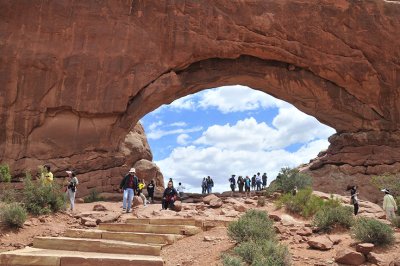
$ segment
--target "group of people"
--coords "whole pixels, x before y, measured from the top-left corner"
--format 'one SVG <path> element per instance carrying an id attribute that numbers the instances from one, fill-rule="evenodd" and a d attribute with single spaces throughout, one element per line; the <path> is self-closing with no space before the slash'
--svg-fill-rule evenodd
<path id="1" fill-rule="evenodd" d="M 380 190 L 385 193 L 383 201 L 383 210 L 385 211 L 387 220 L 391 220 L 395 218 L 396 216 L 396 212 L 398 207 L 394 198 L 391 194 L 389 189 L 384 188 L 384 189 Z M 354 185 L 349 185 L 346 190 L 351 192 L 350 193 L 350 202 L 354 207 L 354 215 L 357 215 L 359 210 L 359 201 L 358 197 L 359 193 L 358 190 L 358 186 Z"/>
<path id="2" fill-rule="evenodd" d="M 202 188 L 202 194 L 208 194 L 212 193 L 212 189 L 214 185 L 214 183 L 213 179 L 209 176 L 207 178 L 205 177 L 203 178 L 201 186 Z"/>
<path id="3" fill-rule="evenodd" d="M 256 173 L 251 179 L 247 175 L 244 179 L 242 176 L 238 176 L 237 180 L 235 179 L 236 175 L 234 173 L 228 180 L 230 184 L 231 194 L 232 196 L 236 189 L 236 185 L 238 185 L 238 189 L 240 193 L 245 192 L 247 198 L 247 193 L 250 193 L 250 190 L 257 191 L 261 191 L 261 190 L 266 188 L 267 186 L 267 175 L 265 172 L 261 177 L 260 173 Z"/>

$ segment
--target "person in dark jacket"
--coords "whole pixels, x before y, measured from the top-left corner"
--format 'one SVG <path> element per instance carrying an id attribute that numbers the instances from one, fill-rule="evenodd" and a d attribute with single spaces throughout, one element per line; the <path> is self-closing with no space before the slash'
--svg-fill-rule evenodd
<path id="1" fill-rule="evenodd" d="M 138 177 L 134 174 L 136 174 L 135 168 L 131 168 L 128 173 L 122 180 L 120 184 L 120 189 L 123 190 L 123 210 L 124 212 L 126 208 L 126 212 L 129 213 L 131 208 L 132 202 L 134 195 L 134 191 L 138 191 Z"/>
<path id="2" fill-rule="evenodd" d="M 241 193 L 243 193 L 244 181 L 243 177 L 241 176 L 239 176 L 237 182 L 240 194 Z"/>
<path id="3" fill-rule="evenodd" d="M 351 196 L 350 201 L 350 202 L 354 207 L 354 215 L 356 215 L 358 214 L 359 206 L 358 194 L 357 189 L 358 187 L 355 185 L 348 185 L 347 187 L 347 191 L 351 190 L 350 191 Z"/>
<path id="4" fill-rule="evenodd" d="M 147 184 L 147 189 L 149 201 L 151 198 L 151 201 L 149 202 L 154 203 L 154 193 L 155 185 L 153 180 L 152 179 L 148 185 Z"/>
<path id="5" fill-rule="evenodd" d="M 173 183 L 170 181 L 169 180 L 167 188 L 164 190 L 162 202 L 162 209 L 166 209 L 171 208 L 169 209 L 174 210 L 174 203 L 177 197 L 177 192 L 175 188 L 173 187 Z"/>
<path id="6" fill-rule="evenodd" d="M 267 178 L 268 178 L 266 173 L 264 173 L 262 177 L 262 188 L 265 189 L 266 189 L 267 185 Z"/>

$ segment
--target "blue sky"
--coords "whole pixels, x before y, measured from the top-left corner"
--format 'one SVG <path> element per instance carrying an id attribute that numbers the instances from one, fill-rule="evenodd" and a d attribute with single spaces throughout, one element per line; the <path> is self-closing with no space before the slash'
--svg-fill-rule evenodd
<path id="1" fill-rule="evenodd" d="M 295 167 L 302 163 L 306 163 L 329 145 L 327 138 L 335 133 L 334 129 L 320 123 L 314 118 L 303 113 L 290 104 L 275 98 L 265 93 L 242 86 L 237 85 L 214 88 L 181 98 L 168 105 L 164 105 L 141 119 L 153 154 L 154 161 L 160 168 L 166 181 L 171 177 L 177 182 L 182 182 L 190 192 L 201 192 L 200 186 L 202 178 L 209 175 L 214 179 L 215 184 L 214 191 L 222 192 L 229 189 L 228 179 L 231 174 L 250 176 L 258 172 L 267 173 L 269 182 L 273 180 L 282 167 Z"/>

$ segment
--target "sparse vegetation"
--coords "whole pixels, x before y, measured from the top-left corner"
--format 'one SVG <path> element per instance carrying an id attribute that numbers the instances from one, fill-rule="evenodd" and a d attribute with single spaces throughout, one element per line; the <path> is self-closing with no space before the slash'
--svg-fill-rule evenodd
<path id="1" fill-rule="evenodd" d="M 276 207 L 280 208 L 284 206 L 288 212 L 293 213 L 299 214 L 305 217 L 309 217 L 313 215 L 324 206 L 324 200 L 312 194 L 312 188 L 307 188 L 305 189 L 299 190 L 297 194 L 293 195 L 289 193 L 282 195 L 280 199 L 276 203 Z"/>
<path id="2" fill-rule="evenodd" d="M 6 204 L 2 209 L 0 215 L 1 221 L 8 226 L 17 228 L 22 227 L 26 220 L 28 215 L 26 209 L 17 203 L 9 203 L 11 204 Z"/>
<path id="3" fill-rule="evenodd" d="M 48 214 L 46 213 L 61 211 L 59 210 L 65 209 L 65 201 L 66 203 L 65 195 L 58 184 L 54 183 L 50 186 L 46 185 L 41 182 L 33 182 L 29 173 L 27 173 L 24 180 L 23 201 L 26 208 L 29 212 L 35 215 Z"/>
<path id="4" fill-rule="evenodd" d="M 344 228 L 350 228 L 354 221 L 352 208 L 348 206 L 331 206 L 327 205 L 318 211 L 315 215 L 313 221 L 313 225 L 317 227 L 322 231 L 327 232 L 331 231 L 335 226 L 340 226 Z"/>
<path id="5" fill-rule="evenodd" d="M 382 246 L 394 243 L 395 238 L 394 235 L 394 230 L 390 226 L 379 221 L 374 219 L 362 217 L 356 220 L 352 229 L 352 233 L 354 234 L 354 238 L 360 241 L 368 243 L 372 243 L 378 246 Z"/>
<path id="6" fill-rule="evenodd" d="M 225 254 L 222 255 L 223 265 L 226 266 L 241 266 L 245 265 L 242 259 L 238 257 L 233 256 Z"/>
<path id="7" fill-rule="evenodd" d="M 266 202 L 266 200 L 264 196 L 260 196 L 259 198 L 258 196 L 257 202 L 257 206 L 261 207 L 265 206 Z"/>
<path id="8" fill-rule="evenodd" d="M 312 178 L 308 175 L 304 173 L 302 173 L 297 169 L 293 169 L 286 167 L 288 168 L 282 168 L 277 177 L 274 183 L 275 188 L 275 192 L 277 190 L 283 191 L 281 192 L 286 193 L 293 191 L 293 190 L 296 186 L 299 190 L 304 188 L 311 187 L 312 183 Z"/>
<path id="9" fill-rule="evenodd" d="M 393 226 L 397 227 L 395 228 L 400 228 L 400 217 L 399 216 L 395 217 L 395 218 L 391 220 Z"/>
<path id="10" fill-rule="evenodd" d="M 103 201 L 104 199 L 103 197 L 99 196 L 99 194 L 96 189 L 92 189 L 90 192 L 90 194 L 84 198 L 84 202 L 87 203 L 89 203 L 99 201 Z"/>
<path id="11" fill-rule="evenodd" d="M 371 178 L 371 182 L 377 189 L 381 189 L 385 188 L 390 190 L 391 193 L 395 199 L 398 206 L 400 206 L 400 173 L 396 173 L 398 174 L 386 174 L 379 176 L 374 176 Z M 400 208 L 398 208 L 397 211 L 397 215 L 400 215 Z"/>
<path id="12" fill-rule="evenodd" d="M 7 164 L 4 164 L 0 165 L 0 182 L 10 182 L 11 180 L 10 168 L 9 167 Z"/>

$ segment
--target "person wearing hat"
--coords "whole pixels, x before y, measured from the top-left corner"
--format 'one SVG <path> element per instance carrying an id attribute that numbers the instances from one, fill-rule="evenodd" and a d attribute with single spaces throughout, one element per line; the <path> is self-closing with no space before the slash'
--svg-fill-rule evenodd
<path id="1" fill-rule="evenodd" d="M 383 209 L 385 210 L 386 214 L 386 218 L 387 220 L 391 220 L 395 218 L 396 216 L 395 212 L 397 209 L 397 205 L 395 200 L 392 195 L 391 195 L 389 190 L 385 188 L 385 189 L 380 190 L 385 193 L 383 204 Z"/>
<path id="2" fill-rule="evenodd" d="M 67 195 L 70 201 L 70 210 L 73 211 L 74 209 L 74 205 L 76 192 L 77 186 L 79 183 L 79 182 L 74 171 L 69 171 L 71 170 L 65 172 L 68 174 L 68 182 L 67 191 Z"/>
<path id="3" fill-rule="evenodd" d="M 231 179 L 230 177 L 228 181 L 230 182 L 231 193 L 231 197 L 232 197 L 235 190 L 236 184 L 235 176 L 236 175 L 232 174 Z"/>
<path id="4" fill-rule="evenodd" d="M 136 174 L 136 172 L 135 168 L 131 168 L 128 173 L 122 180 L 120 184 L 120 190 L 124 189 L 123 190 L 123 211 L 127 210 L 125 212 L 129 213 L 131 208 L 132 202 L 134 195 L 134 191 L 138 191 L 138 177 L 134 174 Z"/>

